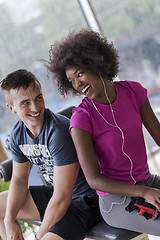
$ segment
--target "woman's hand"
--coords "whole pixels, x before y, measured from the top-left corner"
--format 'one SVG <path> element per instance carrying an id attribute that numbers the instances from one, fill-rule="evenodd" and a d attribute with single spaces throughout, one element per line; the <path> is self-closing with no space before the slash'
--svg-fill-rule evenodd
<path id="1" fill-rule="evenodd" d="M 160 210 L 160 191 L 159 189 L 151 188 L 147 188 L 147 189 L 144 194 L 144 197 L 146 201 L 150 203 L 156 207 L 159 212 Z"/>

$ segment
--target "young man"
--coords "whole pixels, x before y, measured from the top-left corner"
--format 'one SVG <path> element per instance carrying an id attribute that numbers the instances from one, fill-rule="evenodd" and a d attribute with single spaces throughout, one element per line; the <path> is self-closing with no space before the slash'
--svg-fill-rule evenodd
<path id="1" fill-rule="evenodd" d="M 45 105 L 40 84 L 36 77 L 29 71 L 21 69 L 7 75 L 3 81 L 1 87 L 4 93 L 9 110 L 14 114 L 18 115 L 20 119 L 14 127 L 10 136 L 10 147 L 13 158 L 13 173 L 9 191 L 0 193 L 0 234 L 3 240 L 14 239 L 12 240 L 23 239 L 22 232 L 17 220 L 22 219 L 42 221 L 41 225 L 35 239 L 50 240 L 59 240 L 63 239 L 70 240 L 76 240 L 83 239 L 91 227 L 101 219 L 99 211 L 97 197 L 94 191 L 89 187 L 79 166 L 75 150 L 68 130 L 69 124 L 69 119 L 61 115 L 52 113 L 49 109 L 45 109 Z M 54 192 L 52 186 L 40 186 L 28 187 L 28 177 L 33 164 L 38 165 L 45 179 L 53 185 L 54 183 Z"/>

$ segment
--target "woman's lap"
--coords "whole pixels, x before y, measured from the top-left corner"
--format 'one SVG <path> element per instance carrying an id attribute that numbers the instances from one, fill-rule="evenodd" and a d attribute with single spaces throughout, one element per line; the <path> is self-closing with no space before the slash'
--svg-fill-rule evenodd
<path id="1" fill-rule="evenodd" d="M 155 220 L 151 219 L 147 220 L 146 219 L 145 217 L 138 214 L 138 210 L 134 210 L 133 212 L 129 212 L 125 210 L 125 209 L 131 201 L 131 197 L 127 197 L 115 195 L 114 194 L 110 194 L 108 195 L 99 197 L 99 202 L 101 213 L 105 221 L 111 226 L 135 231 L 160 236 L 160 213 L 158 216 Z M 148 180 L 140 184 L 143 184 L 147 186 L 151 186 L 155 188 L 159 188 L 160 190 L 160 176 L 151 175 Z"/>

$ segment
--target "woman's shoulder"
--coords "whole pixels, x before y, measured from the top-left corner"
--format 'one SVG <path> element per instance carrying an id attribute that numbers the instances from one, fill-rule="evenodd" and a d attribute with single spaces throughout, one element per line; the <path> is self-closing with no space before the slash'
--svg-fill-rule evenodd
<path id="1" fill-rule="evenodd" d="M 72 116 L 70 122 L 70 130 L 72 127 L 76 127 L 84 130 L 87 131 L 92 134 L 92 120 L 91 122 L 92 115 L 90 107 L 89 108 L 90 102 L 90 101 L 92 101 L 85 97 L 79 105 L 78 107 L 74 108 L 72 112 Z"/>
<path id="2" fill-rule="evenodd" d="M 119 81 L 114 82 L 114 85 L 116 89 L 120 92 L 126 93 L 126 95 L 135 97 L 140 104 L 143 105 L 147 97 L 147 90 L 146 88 L 142 86 L 142 84 L 136 81 L 135 81 L 123 80 L 125 81 L 121 81 L 117 82 Z"/>
<path id="3" fill-rule="evenodd" d="M 85 113 L 89 112 L 92 104 L 90 99 L 86 97 L 84 97 L 81 102 L 78 106 L 79 107 L 74 108 L 73 110 L 73 114 L 76 113 Z"/>
<path id="4" fill-rule="evenodd" d="M 113 85 L 119 87 L 117 86 L 123 87 L 134 90 L 135 91 L 138 89 L 144 89 L 144 88 L 141 83 L 140 83 L 136 81 L 126 80 L 122 80 L 124 81 L 115 81 L 114 80 Z"/>

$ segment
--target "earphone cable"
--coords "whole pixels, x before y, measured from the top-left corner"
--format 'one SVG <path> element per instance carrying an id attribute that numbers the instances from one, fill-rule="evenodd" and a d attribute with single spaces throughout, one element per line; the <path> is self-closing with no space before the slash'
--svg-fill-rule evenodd
<path id="1" fill-rule="evenodd" d="M 124 138 L 124 134 L 121 128 L 119 127 L 115 118 L 114 112 L 112 106 L 112 105 L 109 98 L 107 94 L 106 87 L 103 79 L 99 73 L 99 75 L 101 80 L 103 84 L 105 95 L 109 103 L 110 108 L 112 115 L 115 125 L 112 124 L 107 121 L 104 117 L 99 111 L 93 101 L 92 102 L 93 105 L 96 110 L 106 123 L 112 126 L 113 127 L 117 127 L 121 133 L 122 139 L 122 144 L 121 149 L 123 153 L 129 160 L 131 165 L 130 170 L 130 175 L 135 185 L 136 183 L 135 177 L 134 179 L 132 172 L 133 170 L 133 164 L 132 160 L 129 156 L 124 150 L 124 143 L 125 139 Z"/>

